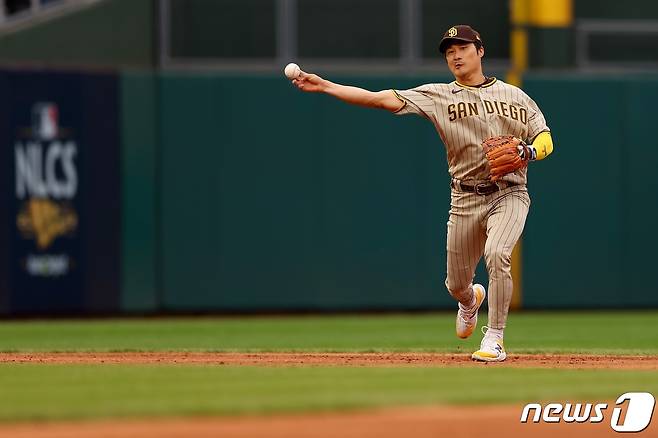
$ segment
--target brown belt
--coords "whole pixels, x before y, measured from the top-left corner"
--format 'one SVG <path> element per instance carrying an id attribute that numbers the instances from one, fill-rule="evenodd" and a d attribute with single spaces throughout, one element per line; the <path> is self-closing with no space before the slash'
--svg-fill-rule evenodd
<path id="1" fill-rule="evenodd" d="M 491 182 L 482 183 L 478 183 L 473 185 L 462 183 L 456 180 L 452 180 L 451 187 L 457 190 L 467 192 L 475 193 L 479 195 L 488 195 L 495 192 L 505 188 L 517 185 L 517 184 L 505 181 L 505 182 L 502 181 L 498 184 Z"/>

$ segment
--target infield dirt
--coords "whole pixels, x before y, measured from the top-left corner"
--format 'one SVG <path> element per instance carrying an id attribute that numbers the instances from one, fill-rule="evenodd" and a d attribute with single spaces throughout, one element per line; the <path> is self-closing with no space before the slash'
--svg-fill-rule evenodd
<path id="1" fill-rule="evenodd" d="M 482 430 L 495 431 L 491 436 L 547 438 L 556 436 L 592 438 L 620 436 L 605 422 L 596 424 L 552 423 L 520 423 L 519 418 L 523 406 L 437 407 L 409 407 L 347 413 L 302 414 L 253 417 L 164 419 L 62 423 L 10 425 L 0 425 L 0 435 L 15 438 L 117 438 L 121 437 L 160 438 L 252 438 L 256 437 L 279 438 L 396 438 L 402 437 L 429 438 L 443 437 L 460 438 L 482 436 Z M 658 437 L 658 426 L 655 422 L 635 437 Z"/>
<path id="2" fill-rule="evenodd" d="M 237 438 L 257 437 L 278 438 L 392 438 L 405 437 L 424 438 L 446 436 L 453 438 L 482 436 L 482 430 L 495 431 L 492 436 L 521 437 L 618 437 L 606 421 L 598 424 L 548 423 L 521 423 L 519 419 L 522 409 L 522 405 L 487 405 L 483 406 L 433 406 L 372 409 L 352 412 L 314 413 L 258 416 L 165 418 L 100 420 L 92 421 L 0 424 L 0 435 L 15 438 L 113 438 L 133 436 L 143 438 L 208 438 L 212 437 Z M 146 352 L 88 353 L 0 353 L 0 363 L 63 364 L 176 364 L 230 366 L 301 366 L 414 367 L 482 366 L 573 369 L 658 370 L 658 356 L 596 355 L 527 355 L 513 354 L 503 363 L 489 364 L 472 362 L 468 354 L 409 353 L 242 353 Z M 658 420 L 651 425 L 637 437 L 658 437 Z"/>
<path id="3" fill-rule="evenodd" d="M 0 353 L 0 363 L 106 364 L 190 364 L 256 366 L 447 366 L 495 366 L 510 367 L 582 369 L 609 369 L 658 370 L 658 356 L 599 355 L 555 354 L 510 354 L 504 363 L 480 363 L 472 361 L 469 354 L 415 353 L 218 353 L 174 352 L 112 352 L 106 353 L 76 352 L 74 353 Z"/>

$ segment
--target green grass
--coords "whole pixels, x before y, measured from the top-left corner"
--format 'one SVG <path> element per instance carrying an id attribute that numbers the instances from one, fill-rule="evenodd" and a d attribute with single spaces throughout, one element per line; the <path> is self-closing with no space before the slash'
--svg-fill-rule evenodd
<path id="1" fill-rule="evenodd" d="M 192 351 L 414 351 L 469 352 L 480 343 L 478 333 L 465 342 L 454 337 L 454 312 L 433 314 L 396 315 L 220 318 L 192 318 L 55 321 L 13 321 L 0 323 L 0 351 L 161 351 L 165 350 Z M 552 312 L 511 314 L 505 340 L 508 353 L 552 352 L 638 354 L 658 354 L 658 311 L 638 312 Z M 482 315 L 480 325 L 486 321 L 486 315 Z"/>
<path id="2" fill-rule="evenodd" d="M 655 371 L 528 369 L 491 366 L 474 367 L 248 367 L 193 365 L 68 365 L 0 364 L 0 421 L 31 421 L 88 418 L 201 415 L 224 415 L 348 409 L 401 405 L 473 403 L 518 403 L 534 401 L 609 401 L 626 391 L 647 391 L 658 395 L 658 375 Z M 480 335 L 463 342 L 454 338 L 454 312 L 434 314 L 400 315 L 202 318 L 31 321 L 5 321 L 0 323 L 0 351 L 404 351 L 471 352 L 479 343 Z M 553 312 L 512 314 L 505 339 L 508 352 L 572 352 L 579 353 L 658 354 L 658 311 L 640 312 Z"/>
<path id="3" fill-rule="evenodd" d="M 647 391 L 658 394 L 658 373 L 646 371 L 516 369 L 490 366 L 478 368 L 371 368 L 317 367 L 295 368 L 185 366 L 167 365 L 158 366 L 80 365 L 2 365 L 0 369 L 0 421 L 32 421 L 88 418 L 199 415 L 220 415 L 339 410 L 397 405 L 516 403 L 580 400 L 611 402 L 622 393 L 630 391 Z"/>

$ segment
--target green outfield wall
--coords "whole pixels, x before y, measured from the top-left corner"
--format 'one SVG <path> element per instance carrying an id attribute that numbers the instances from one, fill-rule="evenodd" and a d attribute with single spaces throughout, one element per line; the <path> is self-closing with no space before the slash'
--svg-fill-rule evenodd
<path id="1" fill-rule="evenodd" d="M 443 284 L 445 273 L 445 234 L 449 203 L 448 179 L 443 148 L 432 126 L 425 120 L 347 106 L 326 96 L 302 94 L 278 77 L 167 73 L 156 76 L 132 73 L 122 75 L 123 118 L 123 304 L 126 310 L 211 311 L 393 309 L 431 309 L 455 307 Z M 640 307 L 658 305 L 658 291 L 647 279 L 658 238 L 651 232 L 658 210 L 656 186 L 651 169 L 658 153 L 645 132 L 652 120 L 651 102 L 658 97 L 658 77 L 616 78 L 527 76 L 524 81 L 527 92 L 542 106 L 553 131 L 557 149 L 547 161 L 531 164 L 529 188 L 533 202 L 523 240 L 523 308 Z M 336 77 L 339 82 L 352 83 L 372 89 L 403 88 L 434 80 L 428 77 Z"/>
<path id="2" fill-rule="evenodd" d="M 223 309 L 240 310 L 436 308 L 450 303 L 442 288 L 444 233 L 448 191 L 439 142 L 432 126 L 418 119 L 395 117 L 387 113 L 347 107 L 323 95 L 302 95 L 279 77 L 227 77 L 166 74 L 161 77 L 162 183 L 162 256 L 163 309 L 171 310 Z M 416 80 L 396 78 L 369 79 L 336 78 L 373 89 L 413 86 Z"/>
<path id="3" fill-rule="evenodd" d="M 0 181 L 4 188 L 0 260 L 0 314 L 302 311 L 452 309 L 455 305 L 445 289 L 445 236 L 449 205 L 449 181 L 443 146 L 431 124 L 420 118 L 349 106 L 327 96 L 297 92 L 282 76 L 133 71 L 111 74 L 11 70 L 0 73 L 6 97 L 0 133 L 5 142 L 6 171 Z M 524 88 L 541 106 L 553 131 L 556 151 L 545 161 L 530 164 L 529 187 L 532 203 L 522 244 L 522 307 L 527 308 L 610 308 L 658 306 L 658 291 L 650 276 L 658 239 L 653 231 L 658 213 L 658 183 L 653 176 L 658 150 L 651 134 L 658 89 L 658 76 L 615 76 L 525 75 Z M 372 89 L 404 88 L 449 78 L 336 76 L 331 79 Z M 41 223 L 52 223 L 59 231 L 51 236 Z M 69 199 L 60 199 L 71 187 L 80 187 Z M 475 280 L 487 282 L 481 265 Z M 75 145 L 76 155 L 57 155 Z"/>
<path id="4" fill-rule="evenodd" d="M 658 239 L 654 230 L 658 213 L 658 187 L 653 168 L 658 159 L 658 148 L 650 132 L 656 116 L 651 105 L 658 97 L 658 77 L 614 78 L 528 76 L 524 79 L 525 89 L 538 101 L 545 112 L 554 133 L 555 151 L 549 160 L 532 166 L 530 189 L 533 196 L 533 202 L 524 237 L 523 271 L 525 307 L 597 307 L 658 306 L 658 288 L 651 279 Z"/>
<path id="5" fill-rule="evenodd" d="M 121 281 L 122 294 L 121 305 L 124 310 L 136 312 L 151 312 L 159 307 L 157 291 L 159 287 L 157 270 L 159 225 L 158 216 L 158 162 L 159 158 L 158 147 L 160 140 L 158 129 L 159 123 L 159 93 L 158 82 L 152 73 L 138 72 L 124 72 L 121 77 L 120 84 L 121 89 L 120 96 L 122 110 L 120 120 L 121 126 L 122 212 L 122 239 L 121 262 L 123 275 Z"/>

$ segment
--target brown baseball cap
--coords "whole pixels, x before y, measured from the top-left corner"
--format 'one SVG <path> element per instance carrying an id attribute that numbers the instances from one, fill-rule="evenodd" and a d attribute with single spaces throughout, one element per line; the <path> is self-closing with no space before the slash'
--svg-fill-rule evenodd
<path id="1" fill-rule="evenodd" d="M 480 34 L 468 25 L 456 25 L 449 28 L 445 33 L 440 43 L 439 47 L 440 53 L 445 53 L 445 52 L 450 44 L 456 42 L 467 42 L 483 45 Z"/>

